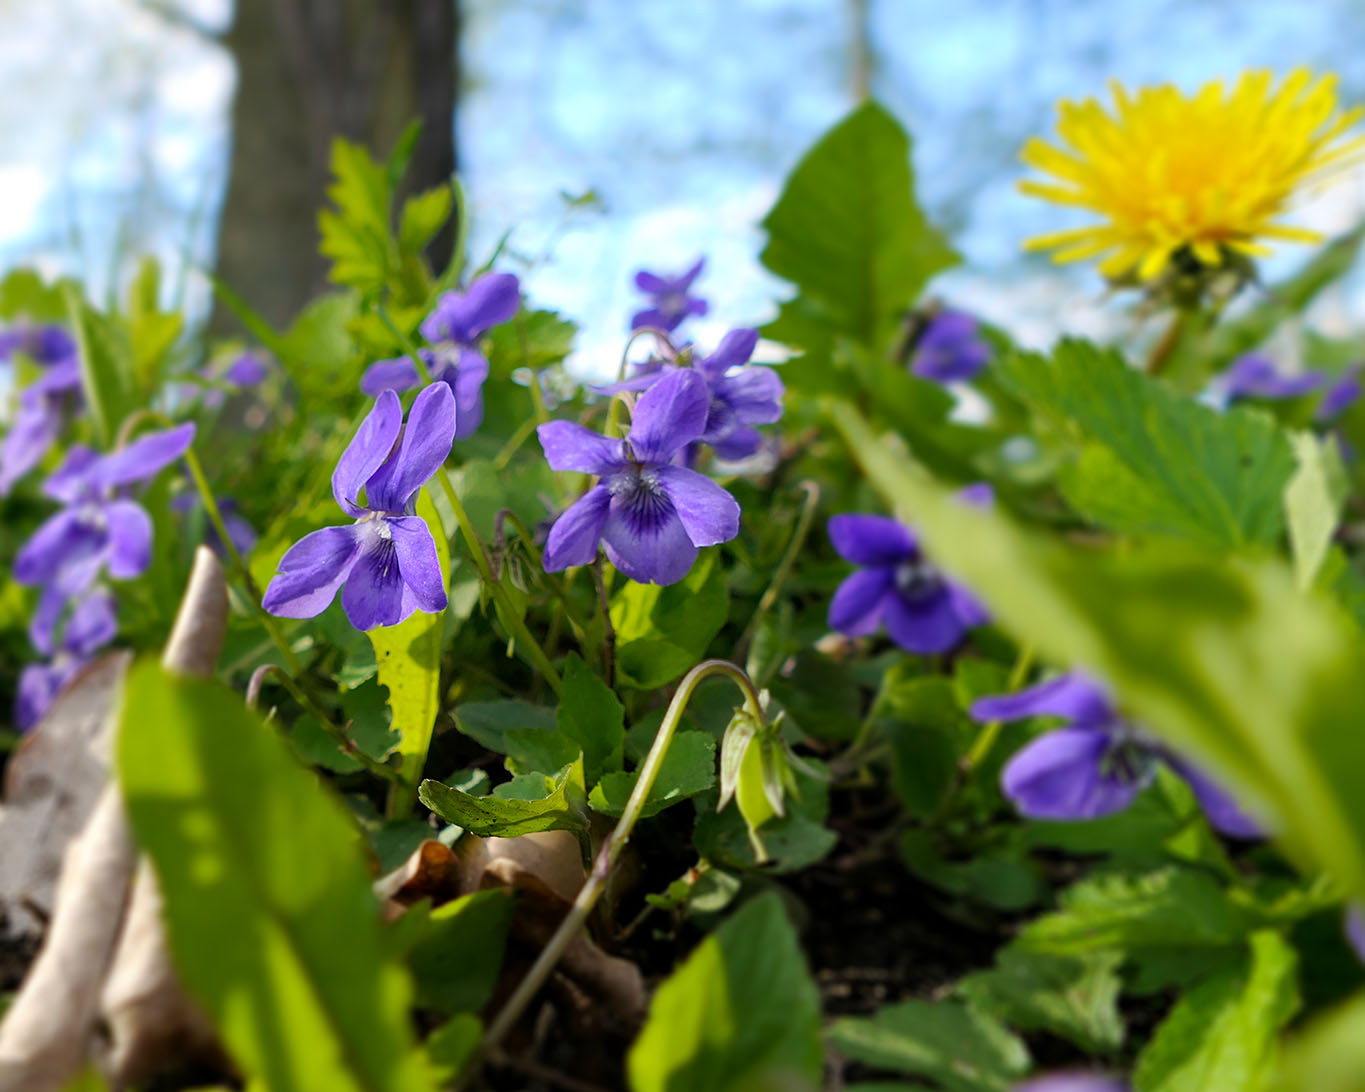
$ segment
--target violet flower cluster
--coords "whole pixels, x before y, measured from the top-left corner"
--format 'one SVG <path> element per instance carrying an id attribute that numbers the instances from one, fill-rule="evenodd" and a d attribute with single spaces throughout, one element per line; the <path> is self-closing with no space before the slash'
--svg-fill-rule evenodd
<path id="1" fill-rule="evenodd" d="M 440 468 L 450 453 L 456 430 L 456 395 L 449 384 L 437 382 L 426 387 L 416 396 L 405 425 L 401 404 L 394 390 L 383 390 L 340 458 L 332 476 L 332 492 L 338 504 L 355 522 L 350 525 L 324 528 L 306 535 L 285 553 L 263 598 L 263 607 L 273 615 L 308 619 L 324 611 L 341 589 L 342 606 L 352 625 L 361 630 L 397 624 L 417 610 L 435 613 L 446 609 L 447 593 L 432 533 L 424 519 L 414 515 L 417 492 Z"/>
<path id="2" fill-rule="evenodd" d="M 781 418 L 784 387 L 774 368 L 748 363 L 757 345 L 759 335 L 756 329 L 739 329 L 727 333 L 711 355 L 696 360 L 693 370 L 703 378 L 707 387 L 708 409 L 704 431 L 688 449 L 685 461 L 690 465 L 696 461 L 697 445 L 704 444 L 712 447 L 721 459 L 738 460 L 757 454 L 763 443 L 763 436 L 755 426 L 775 423 Z M 602 394 L 650 390 L 663 376 L 684 370 L 674 363 L 660 363 L 627 380 L 599 389 Z"/>
<path id="3" fill-rule="evenodd" d="M 682 579 L 695 561 L 699 548 L 727 541 L 739 533 L 740 506 L 726 490 L 697 471 L 675 464 L 684 451 L 706 433 L 712 403 L 706 378 L 696 369 L 674 368 L 661 375 L 638 400 L 627 438 L 609 438 L 569 421 L 554 421 L 539 425 L 537 432 L 549 465 L 556 470 L 595 474 L 599 481 L 557 518 L 549 533 L 542 560 L 548 573 L 594 562 L 600 542 L 613 566 L 640 583 L 672 584 Z"/>
<path id="4" fill-rule="evenodd" d="M 65 684 L 116 634 L 114 602 L 100 578 L 123 580 L 139 577 L 151 564 L 152 520 L 131 494 L 134 487 L 151 481 L 159 472 L 184 454 L 194 437 L 195 425 L 188 424 L 145 435 L 119 450 L 101 456 L 86 446 L 74 446 L 43 486 L 43 492 L 65 506 L 42 523 L 17 554 L 12 571 L 17 582 L 42 588 L 38 609 L 30 626 L 30 639 L 48 663 L 28 665 L 21 676 L 15 717 L 22 729 L 36 723 Z"/>
<path id="5" fill-rule="evenodd" d="M 1239 358 L 1211 381 L 1207 395 L 1216 405 L 1224 406 L 1248 399 L 1275 401 L 1302 398 L 1321 390 L 1323 394 L 1314 412 L 1315 420 L 1325 423 L 1335 420 L 1360 398 L 1362 391 L 1361 377 L 1364 366 L 1357 365 L 1334 377 L 1324 372 L 1308 370 L 1295 375 L 1283 375 L 1269 357 L 1259 353 L 1250 353 Z"/>
<path id="6" fill-rule="evenodd" d="M 22 732 L 32 728 L 42 717 L 68 682 L 90 662 L 96 652 L 114 639 L 117 629 L 114 598 L 106 588 L 96 587 L 71 602 L 51 587 L 45 591 L 29 632 L 34 645 L 48 661 L 26 665 L 19 675 L 15 713 L 16 725 Z M 63 625 L 60 616 L 65 612 L 67 616 Z M 60 637 L 55 636 L 60 626 Z"/>
<path id="7" fill-rule="evenodd" d="M 991 352 L 989 345 L 980 337 L 978 325 L 972 317 L 962 312 L 944 310 L 930 318 L 914 345 L 910 363 L 910 371 L 919 377 L 943 384 L 970 381 L 980 374 L 989 363 Z"/>
<path id="8" fill-rule="evenodd" d="M 631 330 L 652 327 L 671 333 L 689 316 L 705 316 L 709 307 L 705 299 L 690 295 L 692 285 L 703 269 L 705 258 L 698 260 L 689 270 L 677 277 L 664 276 L 642 270 L 635 274 L 635 285 L 649 297 L 650 306 L 635 313 L 631 321 Z"/>
<path id="9" fill-rule="evenodd" d="M 13 573 L 18 583 L 56 588 L 70 598 L 90 587 L 103 570 L 114 579 L 132 579 L 144 573 L 151 561 L 152 522 L 146 511 L 130 494 L 132 487 L 150 482 L 160 471 L 185 453 L 194 438 L 195 426 L 191 423 L 146 435 L 114 453 L 99 455 L 84 445 L 76 445 L 42 487 L 45 494 L 66 505 L 42 524 L 16 556 Z"/>
<path id="10" fill-rule="evenodd" d="M 1002 772 L 1002 790 L 1022 814 L 1033 819 L 1068 821 L 1096 818 L 1126 809 L 1154 777 L 1157 763 L 1164 762 L 1186 780 L 1213 828 L 1230 837 L 1248 839 L 1263 836 L 1262 826 L 1246 814 L 1222 787 L 1191 763 L 1175 755 L 1121 715 L 1104 688 L 1079 673 L 1067 673 L 1015 693 L 978 699 L 971 707 L 971 715 L 980 722 L 1018 720 L 1026 717 L 1047 716 L 1063 718 L 1067 723 L 1032 740 L 1012 756 Z"/>
<path id="11" fill-rule="evenodd" d="M 924 655 L 944 653 L 957 646 L 968 631 L 989 621 L 989 613 L 968 589 L 947 577 L 924 556 L 915 530 L 889 517 L 866 514 L 845 514 L 830 518 L 828 532 L 837 552 L 846 560 L 862 567 L 839 586 L 829 607 L 828 620 L 830 627 L 849 636 L 870 636 L 884 626 L 893 641 L 908 652 Z M 980 483 L 957 494 L 964 502 L 982 507 L 993 502 L 990 487 Z"/>
<path id="12" fill-rule="evenodd" d="M 515 274 L 486 274 L 473 281 L 464 292 L 450 291 L 441 296 L 431 314 L 422 323 L 419 330 L 430 347 L 418 350 L 420 358 L 434 380 L 447 384 L 454 394 L 456 413 L 456 439 L 472 435 L 483 419 L 482 387 L 489 374 L 489 362 L 479 348 L 479 341 L 488 330 L 514 317 L 520 305 L 520 286 Z M 368 368 L 361 379 L 361 391 L 373 397 L 386 390 L 405 391 L 419 385 L 420 378 L 413 360 L 404 357 L 376 362 Z"/>
<path id="13" fill-rule="evenodd" d="M 16 482 L 38 465 L 51 447 L 68 415 L 81 401 L 81 376 L 76 343 L 62 327 L 50 325 L 29 326 L 25 325 L 0 332 L 0 360 L 13 360 L 16 353 L 21 353 L 40 368 L 39 375 L 20 392 L 17 410 L 0 450 L 0 496 L 6 495 Z"/>

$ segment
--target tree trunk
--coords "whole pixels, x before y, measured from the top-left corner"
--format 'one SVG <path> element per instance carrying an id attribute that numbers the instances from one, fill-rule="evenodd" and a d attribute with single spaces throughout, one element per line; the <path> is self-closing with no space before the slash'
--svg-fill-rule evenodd
<path id="1" fill-rule="evenodd" d="M 316 211 L 324 204 L 332 137 L 345 136 L 385 155 L 409 120 L 419 116 L 425 125 L 404 184 L 404 193 L 427 188 L 447 179 L 455 168 L 454 126 L 458 17 L 456 0 L 237 0 L 234 26 L 226 40 L 237 62 L 238 81 L 233 110 L 233 147 L 227 195 L 221 221 L 217 274 L 275 327 L 284 327 L 307 301 L 326 286 L 326 263 L 317 253 Z M 443 268 L 450 255 L 451 235 L 446 231 L 431 246 L 432 266 Z M 210 326 L 215 333 L 241 332 L 235 318 L 218 307 Z"/>

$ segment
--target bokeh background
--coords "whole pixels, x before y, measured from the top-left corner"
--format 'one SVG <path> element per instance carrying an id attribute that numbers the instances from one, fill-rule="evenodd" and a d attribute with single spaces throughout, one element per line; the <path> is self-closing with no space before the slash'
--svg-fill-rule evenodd
<path id="1" fill-rule="evenodd" d="M 1079 0 L 482 0 L 0 0 L 0 269 L 26 264 L 83 277 L 98 301 L 128 276 L 141 253 L 157 254 L 167 271 L 168 302 L 184 302 L 198 321 L 236 333 L 227 316 L 213 315 L 208 273 L 215 270 L 270 319 L 284 323 L 321 285 L 314 217 L 325 190 L 327 146 L 336 132 L 386 150 L 409 116 L 427 119 L 413 180 L 424 187 L 457 166 L 472 204 L 471 257 L 477 266 L 501 246 L 500 266 L 521 273 L 536 304 L 561 310 L 583 326 L 572 365 L 585 374 L 611 370 L 635 303 L 633 270 L 682 271 L 700 254 L 709 262 L 700 286 L 713 311 L 693 332 L 706 341 L 731 326 L 765 321 L 782 289 L 759 268 L 760 222 L 787 172 L 811 142 L 864 94 L 878 97 L 912 129 L 920 198 L 966 259 L 935 285 L 936 294 L 1002 325 L 1027 344 L 1045 344 L 1064 330 L 1100 337 L 1134 321 L 1089 268 L 1059 269 L 1018 249 L 1026 235 L 1071 226 L 1066 213 L 1018 195 L 1018 149 L 1031 134 L 1051 132 L 1056 100 L 1104 93 L 1106 81 L 1197 83 L 1252 67 L 1336 71 L 1346 103 L 1365 102 L 1365 6 L 1357 0 L 1122 0 L 1101 4 Z M 1336 234 L 1365 213 L 1365 175 L 1333 188 L 1301 209 L 1298 222 Z M 1338 333 L 1365 301 L 1359 279 L 1318 303 L 1312 321 Z M 1271 280 L 1305 257 L 1289 247 L 1265 269 Z"/>

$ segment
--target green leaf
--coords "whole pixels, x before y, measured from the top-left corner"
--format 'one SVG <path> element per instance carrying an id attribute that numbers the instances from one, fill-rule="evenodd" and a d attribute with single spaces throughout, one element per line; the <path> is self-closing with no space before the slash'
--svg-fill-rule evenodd
<path id="1" fill-rule="evenodd" d="M 507 934 L 516 903 L 508 889 L 497 889 L 466 895 L 431 911 L 425 934 L 409 952 L 407 959 L 416 984 L 418 1006 L 445 1013 L 478 1012 L 488 1000 L 497 982 L 502 963 Z"/>
<path id="2" fill-rule="evenodd" d="M 309 400 L 321 400 L 333 413 L 338 392 L 352 390 L 358 384 L 360 364 L 349 327 L 358 314 L 358 303 L 353 293 L 327 293 L 317 297 L 305 306 L 285 333 L 275 338 L 273 348 L 284 370 Z"/>
<path id="3" fill-rule="evenodd" d="M 1267 414 L 1237 406 L 1223 413 L 1184 398 L 1128 366 L 1115 351 L 1102 351 L 1085 342 L 1070 340 L 1061 343 L 1051 360 L 1028 353 L 1007 358 L 998 371 L 1003 381 L 1039 412 L 1075 429 L 1085 444 L 1079 461 L 1066 469 L 1061 485 L 1076 510 L 1098 523 L 1124 533 L 1168 536 L 1215 548 L 1276 544 L 1282 528 L 1281 503 L 1285 487 L 1294 469 L 1288 441 Z"/>
<path id="4" fill-rule="evenodd" d="M 423 1043 L 423 1049 L 440 1085 L 445 1088 L 453 1083 L 473 1057 L 483 1037 L 483 1026 L 479 1018 L 471 1013 L 461 1013 L 436 1029 Z"/>
<path id="5" fill-rule="evenodd" d="M 132 389 L 133 357 L 126 330 L 85 303 L 78 289 L 72 284 L 65 284 L 64 290 L 70 326 L 77 342 L 83 392 L 102 447 L 112 449 L 117 432 L 123 420 L 135 407 L 135 396 Z"/>
<path id="6" fill-rule="evenodd" d="M 1347 890 L 1365 895 L 1365 794 L 1360 793 L 1355 772 L 1365 767 L 1365 734 L 1358 731 L 1365 705 L 1359 682 L 1360 634 L 1331 602 L 1299 590 L 1282 564 L 1136 547 L 1114 553 L 1066 546 L 1020 528 L 1000 512 L 970 509 L 915 471 L 904 452 L 874 433 L 851 407 L 832 403 L 830 411 L 871 481 L 892 507 L 911 512 L 928 551 L 988 604 L 999 624 L 1061 666 L 1082 668 L 1109 682 L 1134 719 L 1210 769 L 1253 810 L 1272 818 L 1284 844 L 1304 861 L 1331 871 Z"/>
<path id="7" fill-rule="evenodd" d="M 538 772 L 542 774 L 558 771 L 579 757 L 582 749 L 577 741 L 558 730 L 553 709 L 517 700 L 467 703 L 454 710 L 458 729 L 490 750 L 508 756 L 507 769 L 516 774 Z"/>
<path id="8" fill-rule="evenodd" d="M 647 817 L 712 787 L 716 779 L 716 741 L 709 733 L 698 731 L 680 731 L 672 739 L 642 812 L 642 817 Z M 607 774 L 592 791 L 588 801 L 593 810 L 614 817 L 621 815 L 638 778 L 638 772 L 619 772 Z"/>
<path id="9" fill-rule="evenodd" d="M 1301 587 L 1310 587 L 1327 557 L 1349 489 L 1349 483 L 1336 443 L 1330 437 L 1320 440 L 1307 431 L 1290 436 L 1298 466 L 1284 491 L 1285 514 L 1292 549 L 1296 576 Z"/>
<path id="10" fill-rule="evenodd" d="M 152 661 L 142 661 L 128 673 L 120 708 L 116 763 L 134 836 L 155 866 L 163 894 L 172 955 L 179 975 L 210 1017 L 242 1072 L 274 1092 L 303 1092 L 323 1086 L 341 1092 L 424 1092 L 435 1088 L 412 1044 L 408 1010 L 412 992 L 402 969 L 387 956 L 360 842 L 343 807 L 289 753 L 285 744 L 224 685 L 170 675 Z"/>
<path id="11" fill-rule="evenodd" d="M 582 748 L 587 784 L 595 784 L 605 773 L 621 770 L 625 734 L 623 707 L 612 690 L 588 667 L 576 653 L 569 653 L 562 670 L 564 689 L 557 712 L 557 728 L 562 735 L 577 742 Z"/>
<path id="12" fill-rule="evenodd" d="M 1179 946 L 1187 949 L 1238 944 L 1257 924 L 1256 918 L 1229 899 L 1222 884 L 1204 871 L 1172 866 L 1140 876 L 1117 873 L 1097 874 L 1077 883 L 1061 894 L 1059 909 L 1025 924 L 1015 945 L 1021 950 L 1061 954 L 1080 954 L 1104 950 L 1130 951 L 1145 947 Z"/>
<path id="13" fill-rule="evenodd" d="M 848 1058 L 881 1069 L 888 1069 L 932 1079 L 947 1092 L 1006 1092 L 1029 1070 L 1030 1057 L 1024 1044 L 993 1018 L 961 1003 L 947 1001 L 934 1004 L 913 1000 L 880 1009 L 871 1019 L 846 1018 L 835 1022 L 829 1033 L 830 1042 Z"/>
<path id="14" fill-rule="evenodd" d="M 641 689 L 652 689 L 667 684 L 691 668 L 703 655 L 725 622 L 728 609 L 724 572 L 716 562 L 716 549 L 704 550 L 687 576 L 675 585 L 661 586 L 628 581 L 612 598 L 610 616 L 617 639 L 617 663 L 623 682 Z"/>
<path id="15" fill-rule="evenodd" d="M 404 201 L 400 218 L 399 245 L 404 252 L 415 255 L 420 254 L 440 230 L 449 218 L 453 207 L 453 195 L 450 183 L 442 183 L 424 192 L 413 196 Z"/>
<path id="16" fill-rule="evenodd" d="M 336 211 L 324 209 L 317 215 L 321 236 L 320 251 L 333 262 L 328 278 L 335 283 L 351 286 L 366 292 L 377 292 L 383 289 L 396 256 L 391 253 L 389 220 L 392 186 L 387 166 L 376 161 L 363 146 L 338 137 L 333 140 L 330 163 L 333 179 L 326 192 L 336 207 Z"/>
<path id="17" fill-rule="evenodd" d="M 877 701 L 875 725 L 891 746 L 893 761 L 893 784 L 900 799 L 913 814 L 925 817 L 939 806 L 954 783 L 968 723 L 956 699 L 951 681 L 940 676 L 906 678 L 889 676 Z"/>
<path id="18" fill-rule="evenodd" d="M 444 617 L 442 613 L 429 613 L 418 610 L 398 625 L 368 629 L 367 634 L 374 649 L 379 683 L 387 688 L 393 725 L 399 729 L 402 737 L 397 748 L 400 758 L 400 771 L 407 786 L 405 792 L 392 802 L 392 814 L 406 814 L 411 807 L 417 781 L 421 776 L 439 708 L 439 680 Z M 448 582 L 449 570 L 448 542 L 426 488 L 419 493 L 416 514 L 426 522 L 434 539 L 444 587 Z"/>
<path id="19" fill-rule="evenodd" d="M 1298 1007 L 1297 958 L 1291 945 L 1278 933 L 1263 930 L 1251 936 L 1249 966 L 1221 973 L 1185 994 L 1158 1029 L 1138 1059 L 1134 1080 L 1135 1092 L 1202 1092 L 1216 1087 L 1221 1092 L 1257 1092 L 1267 1087 L 1276 1051 L 1277 1034 Z"/>
<path id="20" fill-rule="evenodd" d="M 542 777 L 540 799 L 508 798 L 497 795 L 475 796 L 434 780 L 424 780 L 419 787 L 419 800 L 444 820 L 480 836 L 510 837 L 550 830 L 568 830 L 584 834 L 588 829 L 581 758 L 552 779 L 537 775 L 522 775 L 526 778 Z"/>
<path id="21" fill-rule="evenodd" d="M 78 283 L 68 278 L 62 278 L 47 286 L 37 270 L 22 268 L 11 270 L 0 281 L 0 315 L 9 318 L 23 318 L 33 322 L 66 322 L 70 318 L 66 295 L 68 286 L 78 290 Z"/>
<path id="22" fill-rule="evenodd" d="M 827 342 L 832 335 L 843 335 L 870 347 L 885 344 L 907 308 L 913 305 L 928 279 L 957 260 L 945 241 L 926 221 L 915 202 L 909 138 L 898 122 L 881 106 L 870 101 L 858 107 L 817 142 L 793 170 L 778 201 L 762 223 L 770 238 L 760 258 L 767 269 L 798 286 L 800 296 L 786 305 L 769 332 L 786 343 L 809 348 Z"/>
<path id="23" fill-rule="evenodd" d="M 1286 1045 L 1275 1092 L 1365 1092 L 1365 992 L 1358 992 L 1343 1004 L 1317 1017 Z"/>
<path id="24" fill-rule="evenodd" d="M 1122 983 L 1117 970 L 1123 956 L 1113 951 L 1074 957 L 1004 948 L 997 955 L 994 969 L 967 975 L 957 987 L 970 1005 L 1020 1030 L 1047 1030 L 1072 1042 L 1088 1053 L 1107 1053 L 1117 1050 L 1123 1043 L 1124 1027 L 1117 1005 Z"/>
<path id="25" fill-rule="evenodd" d="M 128 323 L 132 361 L 131 376 L 143 399 L 151 399 L 158 391 L 165 373 L 169 355 L 183 328 L 183 316 L 177 312 L 163 312 L 159 308 L 160 267 L 155 258 L 146 255 L 140 263 L 138 273 L 129 292 Z"/>
<path id="26" fill-rule="evenodd" d="M 806 969 L 802 952 L 777 895 L 770 893 L 751 900 L 706 938 L 654 994 L 646 1024 L 626 1058 L 631 1092 L 741 1092 L 764 1087 L 764 1081 L 785 1077 L 815 1086 L 822 1070 L 819 994 Z"/>

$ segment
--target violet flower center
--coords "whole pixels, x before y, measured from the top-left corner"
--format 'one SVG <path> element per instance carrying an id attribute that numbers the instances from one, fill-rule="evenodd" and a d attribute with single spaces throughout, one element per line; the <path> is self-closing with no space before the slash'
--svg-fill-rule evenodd
<path id="1" fill-rule="evenodd" d="M 894 578 L 897 591 L 906 599 L 913 602 L 919 602 L 931 598 L 939 593 L 943 586 L 943 577 L 937 568 L 920 557 L 913 557 L 898 564 L 894 571 Z"/>

